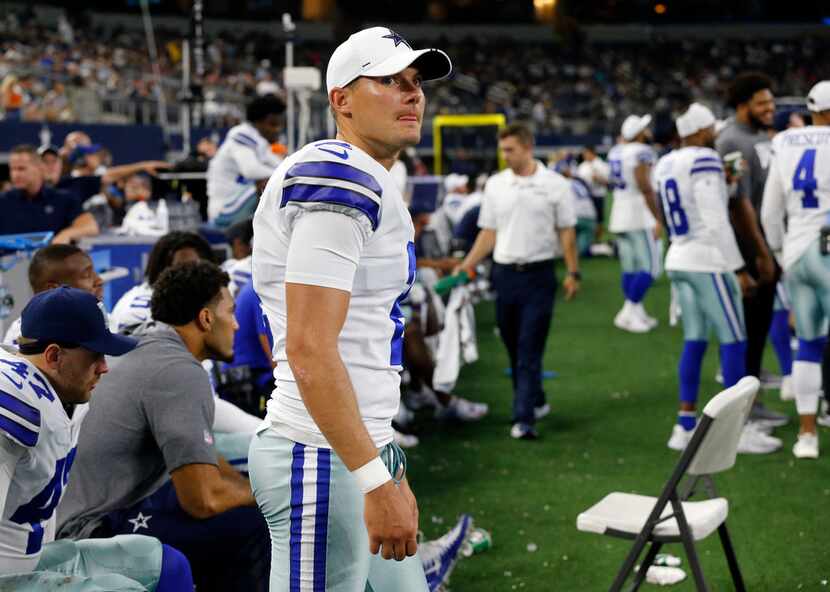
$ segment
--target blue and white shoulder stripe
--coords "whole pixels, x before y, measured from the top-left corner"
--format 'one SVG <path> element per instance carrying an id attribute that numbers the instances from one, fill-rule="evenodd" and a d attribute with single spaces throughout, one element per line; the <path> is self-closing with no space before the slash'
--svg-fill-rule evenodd
<path id="1" fill-rule="evenodd" d="M 41 413 L 39 409 L 26 400 L 26 396 L 16 388 L 10 376 L 6 379 L 0 379 L 0 432 L 21 445 L 29 448 L 34 447 L 37 443 L 41 425 Z"/>
<path id="2" fill-rule="evenodd" d="M 722 160 L 717 154 L 711 151 L 707 151 L 702 153 L 693 160 L 691 167 L 690 174 L 704 173 L 707 172 L 722 173 L 724 172 Z"/>
<path id="3" fill-rule="evenodd" d="M 365 216 L 369 220 L 372 230 L 376 230 L 380 222 L 383 188 L 373 175 L 362 169 L 345 162 L 337 162 L 321 159 L 319 160 L 303 160 L 292 165 L 286 172 L 283 182 L 281 208 L 293 202 L 307 207 L 316 204 L 325 204 L 345 213 Z"/>

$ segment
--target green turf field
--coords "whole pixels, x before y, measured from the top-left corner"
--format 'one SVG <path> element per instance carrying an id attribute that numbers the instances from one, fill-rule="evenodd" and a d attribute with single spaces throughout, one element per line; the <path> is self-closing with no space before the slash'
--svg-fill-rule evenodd
<path id="1" fill-rule="evenodd" d="M 682 343 L 682 330 L 668 326 L 669 281 L 662 277 L 647 297 L 646 308 L 660 320 L 660 327 L 648 335 L 632 335 L 613 328 L 612 319 L 621 304 L 617 263 L 609 260 L 594 260 L 583 263 L 584 283 L 577 301 L 567 303 L 558 299 L 544 367 L 561 375 L 544 385 L 554 412 L 538 424 L 541 439 L 532 443 L 508 438 L 512 386 L 504 372 L 508 359 L 495 332 L 493 303 L 478 305 L 480 361 L 463 369 L 457 393 L 490 404 L 490 414 L 480 424 L 444 427 L 422 417 L 419 434 L 421 445 L 409 451 L 409 475 L 420 504 L 421 528 L 429 539 L 444 533 L 460 513 L 471 513 L 478 525 L 492 531 L 494 546 L 490 551 L 459 562 L 451 581 L 452 592 L 529 590 L 584 591 L 607 590 L 631 543 L 576 531 L 576 515 L 615 489 L 657 495 L 678 457 L 665 446 L 675 419 L 677 394 L 675 370 Z M 730 500 L 729 526 L 748 591 L 830 590 L 830 430 L 822 429 L 824 456 L 817 461 L 795 461 L 790 451 L 796 433 L 794 404 L 780 402 L 777 391 L 765 391 L 764 399 L 771 407 L 791 413 L 794 422 L 775 433 L 785 441 L 783 450 L 768 456 L 739 455 L 735 469 L 715 479 L 720 493 Z M 710 590 L 732 590 L 727 567 L 716 534 L 697 547 Z M 717 363 L 717 344 L 712 343 L 705 359 L 701 390 L 703 403 L 720 388 L 714 380 Z M 671 588 L 682 592 L 695 589 L 680 545 L 666 545 L 663 550 L 683 557 L 688 580 Z M 779 371 L 770 347 L 765 367 Z"/>

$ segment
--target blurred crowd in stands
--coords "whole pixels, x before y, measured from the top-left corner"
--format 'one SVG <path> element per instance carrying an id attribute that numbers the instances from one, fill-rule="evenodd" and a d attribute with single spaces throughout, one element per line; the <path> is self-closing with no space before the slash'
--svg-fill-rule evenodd
<path id="1" fill-rule="evenodd" d="M 829 38 L 750 42 L 738 40 L 666 42 L 645 40 L 640 44 L 521 45 L 512 40 L 490 41 L 469 38 L 436 42 L 452 56 L 456 75 L 431 92 L 427 114 L 503 112 L 509 120 L 520 119 L 532 122 L 537 133 L 579 134 L 607 133 L 617 128 L 625 113 L 672 111 L 694 100 L 712 104 L 720 103 L 723 88 L 739 71 L 763 66 L 779 84 L 778 95 L 803 96 L 815 81 L 830 77 L 830 65 L 818 59 L 830 49 Z M 156 96 L 158 90 L 143 32 L 91 27 L 81 15 L 61 18 L 56 26 L 37 21 L 33 13 L 9 13 L 0 22 L 0 89 L 3 118 L 33 121 L 120 122 L 157 123 Z M 244 104 L 255 95 L 281 93 L 281 70 L 284 59 L 284 41 L 266 33 L 226 32 L 207 38 L 204 115 L 207 126 L 230 127 L 244 119 Z M 171 111 L 176 112 L 181 94 L 182 45 L 180 33 L 155 27 L 162 89 Z M 324 68 L 331 46 L 297 40 L 294 64 Z"/>

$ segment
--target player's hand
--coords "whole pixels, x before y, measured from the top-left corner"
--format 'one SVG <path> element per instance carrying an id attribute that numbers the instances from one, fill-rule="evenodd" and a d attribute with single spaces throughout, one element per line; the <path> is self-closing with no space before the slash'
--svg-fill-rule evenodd
<path id="1" fill-rule="evenodd" d="M 467 273 L 468 277 L 474 277 L 475 273 L 474 269 L 469 266 L 465 266 L 463 262 L 455 266 L 452 270 L 452 275 L 457 275 L 463 272 Z"/>
<path id="2" fill-rule="evenodd" d="M 568 301 L 572 300 L 576 295 L 580 288 L 580 283 L 577 279 L 569 275 L 565 277 L 563 283 L 563 287 L 565 290 L 565 300 Z"/>
<path id="3" fill-rule="evenodd" d="M 653 237 L 656 241 L 657 240 L 661 239 L 663 234 L 663 227 L 662 225 L 658 220 L 653 230 Z"/>
<path id="4" fill-rule="evenodd" d="M 159 170 L 167 170 L 173 168 L 172 164 L 165 161 L 145 161 L 143 164 L 143 171 L 148 174 L 155 176 Z"/>
<path id="5" fill-rule="evenodd" d="M 399 490 L 409 504 L 415 524 L 416 532 L 419 522 L 419 511 L 416 498 L 415 498 L 414 494 L 408 484 L 408 481 L 404 477 L 399 486 Z"/>
<path id="6" fill-rule="evenodd" d="M 745 298 L 751 297 L 757 289 L 757 284 L 752 276 L 747 271 L 737 272 L 737 277 L 741 288 L 742 296 Z"/>
<path id="7" fill-rule="evenodd" d="M 364 496 L 364 519 L 369 537 L 369 547 L 372 554 L 381 553 L 382 558 L 401 561 L 408 556 L 414 555 L 417 549 L 417 523 L 410 502 L 404 491 L 391 480 Z"/>
<path id="8" fill-rule="evenodd" d="M 756 256 L 756 266 L 758 270 L 759 278 L 759 283 L 764 284 L 774 283 L 776 279 L 776 271 L 774 259 L 769 252 Z"/>

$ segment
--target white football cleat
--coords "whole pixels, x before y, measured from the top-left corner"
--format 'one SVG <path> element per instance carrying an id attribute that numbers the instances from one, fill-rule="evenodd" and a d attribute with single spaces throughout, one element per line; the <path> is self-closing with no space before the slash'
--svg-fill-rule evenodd
<path id="1" fill-rule="evenodd" d="M 675 424 L 672 429 L 671 436 L 667 444 L 668 448 L 678 451 L 683 451 L 688 445 L 694 434 L 694 430 L 688 431 L 684 429 L 681 425 Z"/>
<path id="2" fill-rule="evenodd" d="M 780 393 L 780 397 L 782 401 L 791 401 L 795 399 L 795 395 L 792 384 L 792 375 L 784 375 L 781 380 Z"/>
<path id="3" fill-rule="evenodd" d="M 819 448 L 818 435 L 815 433 L 805 432 L 798 435 L 798 438 L 793 447 L 793 453 L 796 458 L 803 459 L 817 459 L 819 456 Z"/>
<path id="4" fill-rule="evenodd" d="M 435 416 L 439 419 L 448 421 L 455 420 L 465 422 L 471 422 L 480 420 L 489 412 L 489 408 L 488 404 L 471 401 L 458 396 L 453 395 L 447 406 L 443 407 L 439 406 L 436 410 Z"/>
<path id="5" fill-rule="evenodd" d="M 644 321 L 646 325 L 653 329 L 659 324 L 657 319 L 649 315 L 648 314 L 641 303 L 635 304 L 633 309 L 635 314 Z"/>
<path id="6" fill-rule="evenodd" d="M 645 320 L 640 318 L 637 314 L 630 309 L 624 308 L 614 317 L 614 325 L 619 329 L 633 333 L 648 333 L 652 328 Z"/>
<path id="7" fill-rule="evenodd" d="M 745 454 L 767 454 L 772 453 L 780 449 L 783 444 L 781 440 L 775 437 L 766 434 L 758 430 L 756 425 L 752 423 L 748 423 L 743 428 L 738 445 L 737 452 Z"/>
<path id="8" fill-rule="evenodd" d="M 534 407 L 534 416 L 537 421 L 547 416 L 551 411 L 550 404 L 546 403 L 540 406 Z"/>

